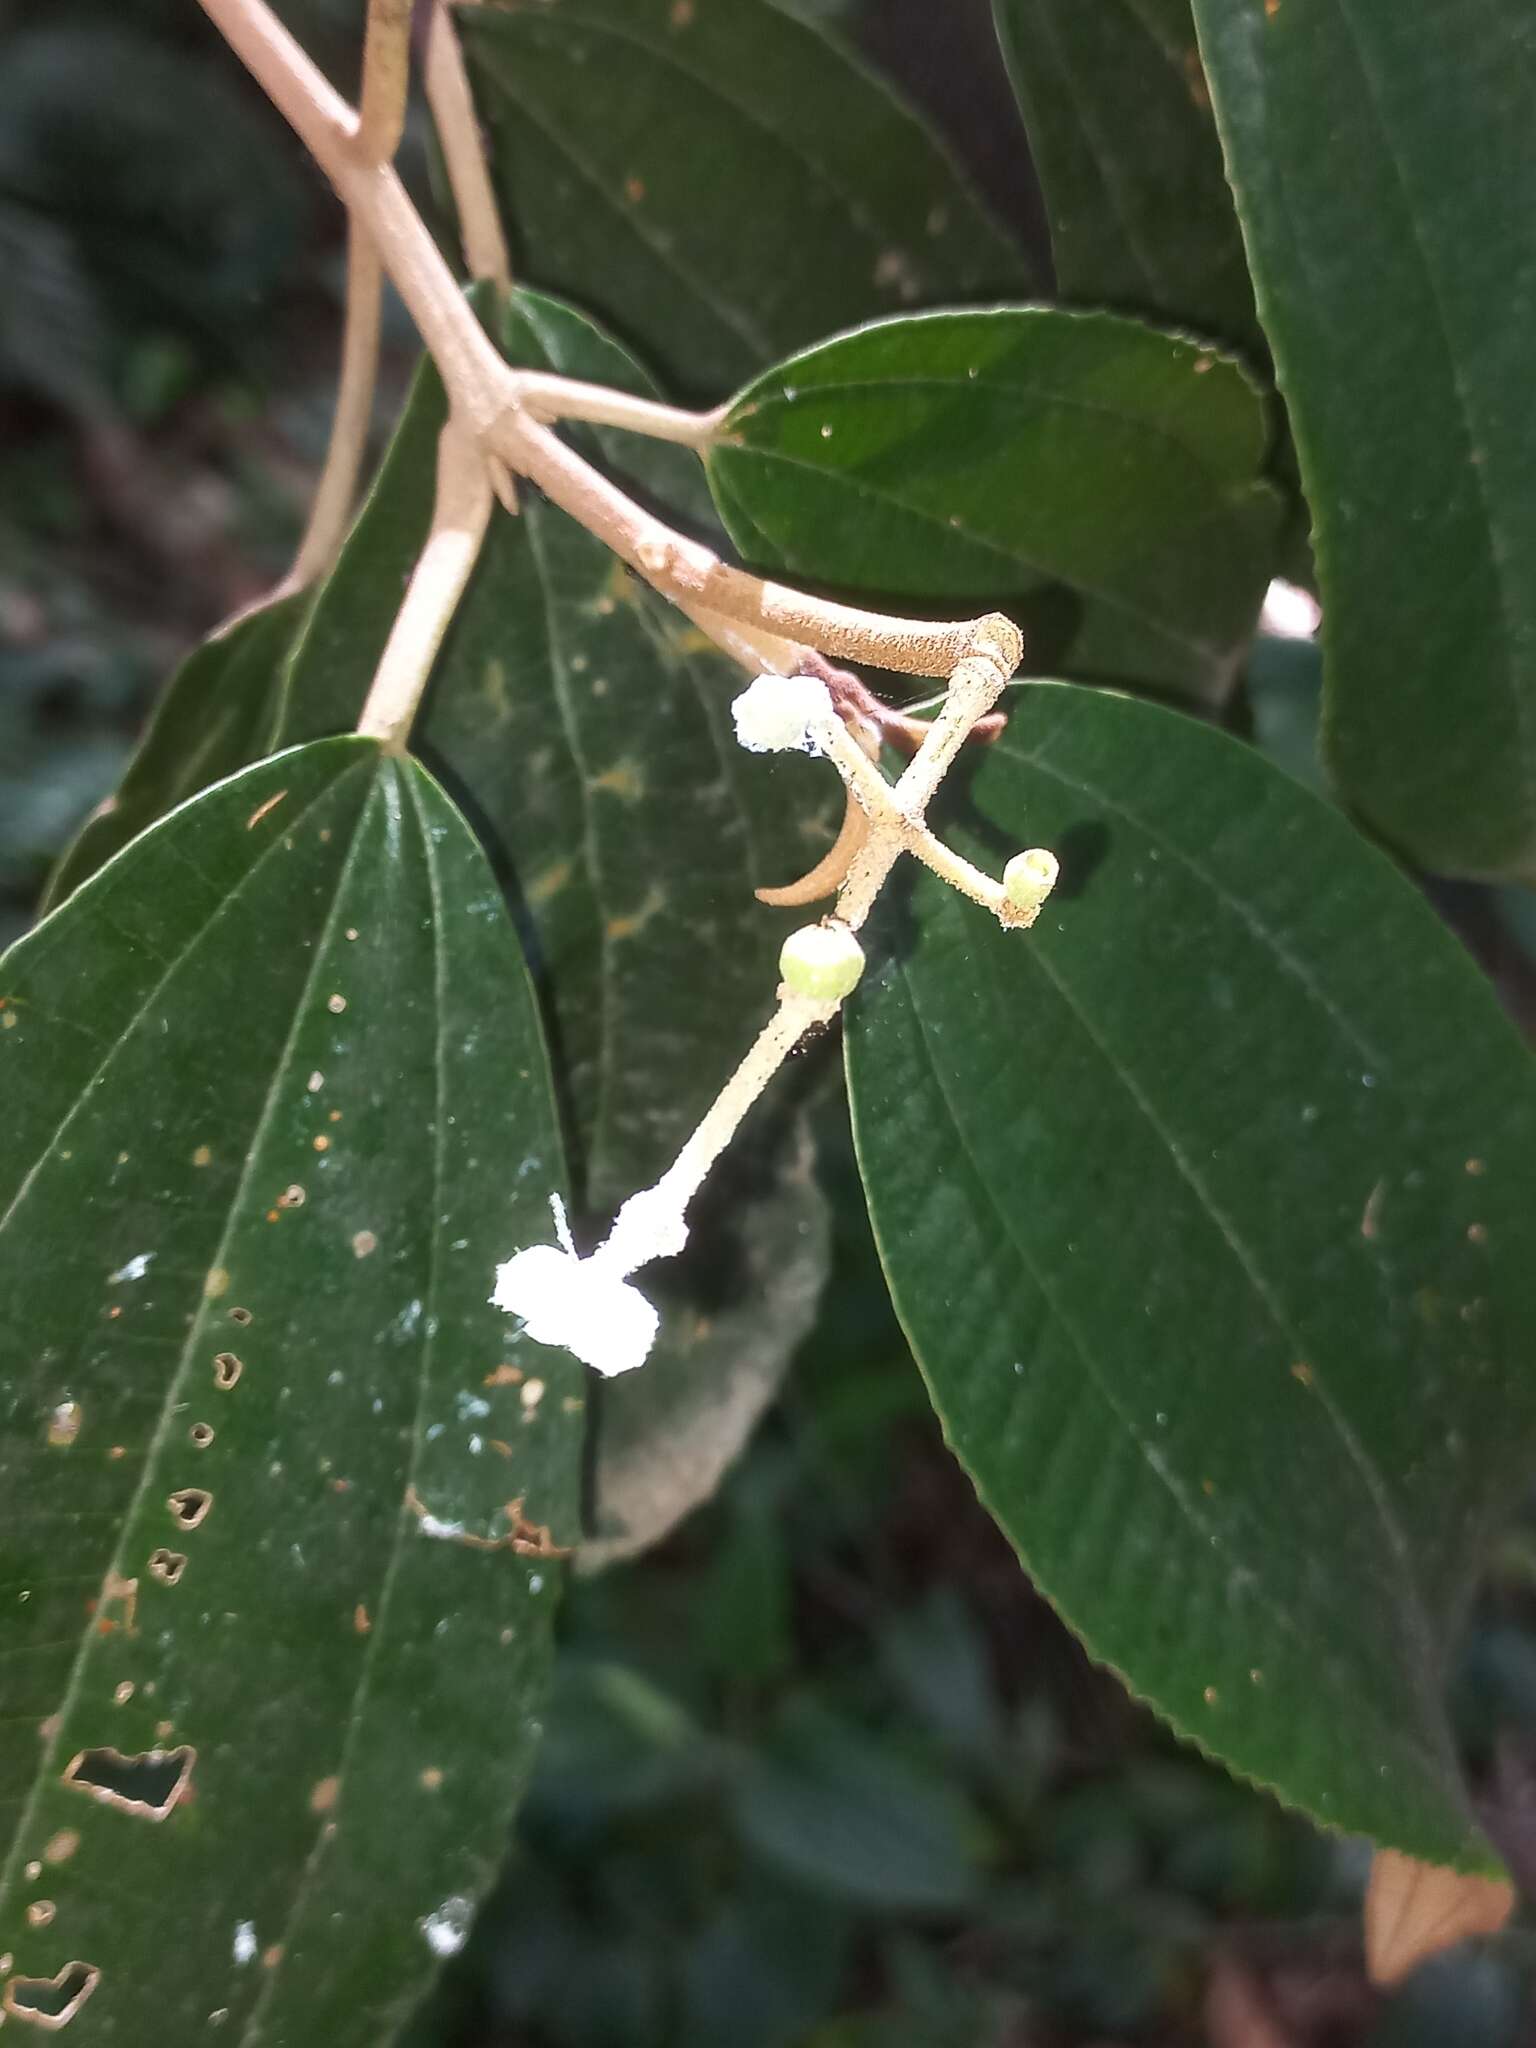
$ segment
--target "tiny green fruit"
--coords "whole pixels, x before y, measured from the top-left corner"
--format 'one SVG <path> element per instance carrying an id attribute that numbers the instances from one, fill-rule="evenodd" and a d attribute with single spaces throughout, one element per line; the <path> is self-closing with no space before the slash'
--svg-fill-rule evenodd
<path id="1" fill-rule="evenodd" d="M 1059 862 L 1047 848 L 1033 848 L 1016 855 L 1005 864 L 1002 877 L 1003 892 L 1008 903 L 1016 909 L 1036 912 L 1050 894 L 1059 876 Z"/>
<path id="2" fill-rule="evenodd" d="M 803 927 L 788 936 L 780 952 L 780 969 L 784 982 L 792 992 L 817 1000 L 834 1001 L 847 996 L 859 982 L 865 963 L 864 951 L 855 935 L 847 926 L 832 920 Z"/>

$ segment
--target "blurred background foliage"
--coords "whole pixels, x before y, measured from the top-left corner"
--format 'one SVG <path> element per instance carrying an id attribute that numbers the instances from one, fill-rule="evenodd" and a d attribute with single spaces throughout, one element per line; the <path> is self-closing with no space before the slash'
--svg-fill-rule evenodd
<path id="1" fill-rule="evenodd" d="M 825 1310 L 777 1406 L 720 1496 L 645 1560 L 571 1584 L 541 1763 L 501 1885 L 413 2039 L 413 2048 L 704 2048 L 1013 2048 L 1210 2041 L 1218 2048 L 1511 2048 L 1530 2039 L 1531 1936 L 1520 1931 L 1430 1965 L 1391 1998 L 1365 1987 L 1357 1937 L 1366 1848 L 1322 1837 L 1180 1748 L 1082 1655 L 1031 1588 L 946 1450 L 888 1304 L 863 1217 L 846 1129 L 829 1091 L 819 1112 L 822 1172 L 835 1198 L 839 1242 Z M 329 425 L 344 252 L 340 210 L 188 0 L 12 0 L 0 6 L 0 942 L 26 927 L 51 858 L 118 776 L 155 688 L 190 644 L 277 580 L 296 538 Z M 1048 270 L 1041 211 L 983 0 L 793 0 L 846 30 L 934 116 L 979 186 Z M 1530 1886 L 1536 1851 L 1536 1532 L 1508 1539 L 1471 1630 L 1456 1693 L 1460 1727 L 1505 1849 Z M 1240 716 L 1294 773 L 1311 772 L 1315 652 L 1268 643 Z M 1510 894 L 1457 890 L 1447 906 L 1529 1024 L 1533 930 Z M 356 0 L 287 0 L 281 11 L 345 90 L 355 83 Z M 414 362 L 414 337 L 392 306 L 377 411 L 383 436 Z M 430 210 L 429 146 L 413 121 L 401 168 Z"/>

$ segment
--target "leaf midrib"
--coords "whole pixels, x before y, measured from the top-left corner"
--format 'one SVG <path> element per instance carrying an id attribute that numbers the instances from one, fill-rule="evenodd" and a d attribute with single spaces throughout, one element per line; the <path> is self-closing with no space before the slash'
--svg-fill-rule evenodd
<path id="1" fill-rule="evenodd" d="M 435 1117 L 433 1123 L 433 1185 L 428 1264 L 418 1357 L 417 1395 L 407 1465 L 406 1494 L 413 1490 L 424 1443 L 425 1413 L 439 1321 L 437 1313 L 443 1231 L 447 1106 L 444 1018 L 446 986 L 443 903 L 437 851 L 421 811 L 412 765 L 397 771 L 386 762 L 383 772 L 399 774 L 415 818 L 433 909 Z M 375 1615 L 351 1695 L 351 1706 L 335 1771 L 338 1788 L 334 1821 L 339 1824 L 352 1756 L 359 1740 L 382 1642 L 393 1641 L 389 1627 L 391 1598 L 408 1542 L 420 1539 L 403 1496 L 395 1518 L 388 1559 L 375 1598 Z M 294 1950 L 292 1941 L 333 1832 L 331 1823 L 322 1820 L 297 1881 L 280 1940 L 278 1964 L 269 1969 L 240 2036 L 238 2048 L 250 2048 L 259 2041 L 261 2025 Z M 345 875 L 337 891 L 338 905 L 344 892 Z M 366 814 L 359 821 L 359 839 Z"/>

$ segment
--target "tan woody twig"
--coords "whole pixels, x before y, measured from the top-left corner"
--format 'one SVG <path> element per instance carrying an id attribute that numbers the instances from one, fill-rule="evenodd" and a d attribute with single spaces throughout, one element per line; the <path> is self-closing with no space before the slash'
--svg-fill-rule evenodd
<path id="1" fill-rule="evenodd" d="M 434 0 L 428 25 L 424 73 L 426 93 L 456 209 L 466 264 L 471 277 L 491 283 L 503 298 L 512 290 L 512 276 L 509 253 L 478 130 L 478 118 L 448 0 Z"/>
<path id="2" fill-rule="evenodd" d="M 335 561 L 351 519 L 371 423 L 379 354 L 384 269 L 369 228 L 349 213 L 341 367 L 329 444 L 304 533 L 290 568 L 274 595 L 281 596 L 306 587 L 324 575 Z M 410 12 L 408 0 L 370 0 L 365 39 L 358 146 L 383 164 L 392 159 L 402 134 L 408 81 Z"/>

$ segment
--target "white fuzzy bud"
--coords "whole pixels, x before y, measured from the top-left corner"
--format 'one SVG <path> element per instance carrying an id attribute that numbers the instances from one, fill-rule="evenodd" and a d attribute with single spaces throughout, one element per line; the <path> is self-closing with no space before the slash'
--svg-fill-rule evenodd
<path id="1" fill-rule="evenodd" d="M 786 939 L 780 953 L 780 968 L 785 984 L 796 994 L 822 1001 L 840 1000 L 850 993 L 861 977 L 866 959 L 857 937 L 847 926 L 833 919 L 823 923 L 802 927 Z"/>
<path id="2" fill-rule="evenodd" d="M 802 751 L 815 753 L 818 746 L 813 727 L 834 717 L 832 701 L 826 684 L 813 676 L 783 676 L 767 673 L 758 676 L 731 704 L 736 734 L 740 746 L 752 752 Z"/>

